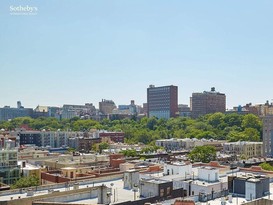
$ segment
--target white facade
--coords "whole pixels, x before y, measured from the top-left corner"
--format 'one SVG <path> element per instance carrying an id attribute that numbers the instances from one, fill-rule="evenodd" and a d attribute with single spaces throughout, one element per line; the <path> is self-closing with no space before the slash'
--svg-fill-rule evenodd
<path id="1" fill-rule="evenodd" d="M 135 170 L 127 170 L 129 171 L 125 171 L 124 174 L 123 181 L 124 179 L 124 188 L 131 189 L 135 188 L 133 187 L 138 187 L 139 185 L 139 172 Z"/>
<path id="2" fill-rule="evenodd" d="M 219 145 L 223 143 L 223 141 L 214 140 L 210 139 L 209 140 L 205 139 L 195 139 L 197 138 L 189 139 L 191 138 L 179 139 L 173 138 L 171 139 L 166 139 L 156 140 L 156 142 L 155 142 L 157 146 L 161 146 L 165 148 L 167 150 L 181 150 L 185 149 L 186 150 L 190 150 L 197 146 L 212 145 Z"/>
<path id="3" fill-rule="evenodd" d="M 202 167 L 198 168 L 198 179 L 201 181 L 214 182 L 219 181 L 219 169 L 208 167 Z"/>
<path id="4" fill-rule="evenodd" d="M 159 185 L 162 183 L 166 183 L 166 181 L 158 179 L 153 179 L 151 180 L 141 180 L 140 183 L 139 187 L 140 191 L 140 196 L 145 197 L 145 198 L 150 197 L 159 196 Z"/>
<path id="5" fill-rule="evenodd" d="M 246 186 L 245 191 L 245 196 L 246 200 L 251 200 L 256 199 L 256 192 L 257 186 L 256 188 L 256 183 L 254 183 L 251 181 L 246 181 L 245 186 Z"/>
<path id="6" fill-rule="evenodd" d="M 210 183 L 212 182 L 206 182 L 198 180 L 196 180 L 192 182 L 191 187 L 191 191 L 192 191 L 191 195 L 196 195 L 200 193 L 210 194 L 213 192 L 211 191 L 218 192 L 219 192 L 223 190 L 227 190 L 228 188 L 228 184 L 225 180 L 225 182 L 218 181 L 220 182 L 216 182 Z"/>
<path id="7" fill-rule="evenodd" d="M 228 189 L 228 185 L 227 181 L 212 182 L 208 182 L 197 180 L 192 181 L 192 180 L 181 181 L 177 180 L 178 181 L 173 182 L 174 188 L 173 186 L 174 191 L 175 189 L 184 188 L 184 190 L 187 190 L 187 195 L 191 196 L 194 195 L 198 195 L 199 193 L 210 194 L 211 194 L 212 191 L 217 192 Z"/>
<path id="8" fill-rule="evenodd" d="M 184 178 L 175 178 L 177 179 L 172 179 L 173 183 L 173 190 L 179 189 L 183 188 L 186 189 L 185 181 Z"/>
<path id="9" fill-rule="evenodd" d="M 183 148 L 183 139 L 162 139 L 160 140 L 156 140 L 155 144 L 157 145 L 155 146 L 160 146 L 165 148 L 167 150 L 179 150 Z"/>
<path id="10" fill-rule="evenodd" d="M 192 175 L 192 164 L 178 163 L 175 163 L 171 164 L 164 164 L 164 175 L 180 175 L 182 177 L 186 178 L 191 175 Z"/>

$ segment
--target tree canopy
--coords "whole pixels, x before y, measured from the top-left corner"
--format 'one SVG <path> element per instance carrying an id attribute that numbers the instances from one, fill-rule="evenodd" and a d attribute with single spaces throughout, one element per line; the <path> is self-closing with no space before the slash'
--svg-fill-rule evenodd
<path id="1" fill-rule="evenodd" d="M 102 150 L 107 149 L 109 149 L 109 144 L 105 142 L 101 142 L 101 143 L 94 144 L 91 148 L 93 151 L 97 152 L 102 153 Z"/>
<path id="2" fill-rule="evenodd" d="M 207 163 L 211 161 L 216 160 L 216 151 L 215 147 L 207 145 L 205 146 L 198 146 L 193 149 L 188 155 L 188 157 L 191 161 L 196 162 L 200 162 Z"/>
<path id="3" fill-rule="evenodd" d="M 273 166 L 268 163 L 264 162 L 262 163 L 258 166 L 262 167 L 262 169 L 270 171 L 273 171 Z"/>
<path id="4" fill-rule="evenodd" d="M 31 187 L 34 186 L 38 186 L 40 185 L 39 178 L 36 176 L 30 176 L 28 177 L 23 177 L 18 180 L 13 184 L 11 186 L 12 189 L 21 188 Z"/>
<path id="5" fill-rule="evenodd" d="M 139 120 L 133 119 L 113 120 L 105 119 L 99 122 L 91 119 L 80 119 L 76 117 L 71 119 L 66 119 L 58 120 L 54 118 L 48 118 L 42 117 L 35 119 L 28 117 L 15 118 L 9 121 L 0 121 L 0 129 L 12 130 L 22 125 L 26 125 L 35 130 L 49 130 L 54 131 L 58 130 L 67 131 L 88 131 L 92 129 L 101 129 L 113 131 L 123 131 L 125 134 L 125 142 L 131 144 L 137 143 L 152 144 L 158 139 L 179 138 L 217 139 L 220 140 L 236 141 L 240 140 L 249 141 L 260 141 L 262 132 L 262 123 L 259 117 L 252 114 L 243 115 L 235 114 L 214 113 L 203 116 L 196 119 L 177 117 L 179 118 L 172 118 L 168 120 L 164 119 L 158 119 L 154 117 L 150 118 L 145 117 Z"/>

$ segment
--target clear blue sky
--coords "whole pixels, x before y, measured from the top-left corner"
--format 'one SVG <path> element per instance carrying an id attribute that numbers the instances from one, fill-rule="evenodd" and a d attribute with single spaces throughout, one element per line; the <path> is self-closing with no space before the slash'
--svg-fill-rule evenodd
<path id="1" fill-rule="evenodd" d="M 45 105 L 82 104 L 86 102 L 91 102 L 98 106 L 98 102 L 102 99 L 112 99 L 118 104 L 129 104 L 130 100 L 134 99 L 138 105 L 146 101 L 146 88 L 151 84 L 158 86 L 173 84 L 179 86 L 179 103 L 188 104 L 192 92 L 199 92 L 210 89 L 213 85 L 220 92 L 226 93 L 228 107 L 250 102 L 255 103 L 261 103 L 273 99 L 273 0 L 224 0 L 198 0 L 194 1 L 184 0 L 82 0 L 0 0 L 0 106 L 8 105 L 16 106 L 16 100 L 21 100 L 24 107 L 34 107 L 38 105 Z M 38 12 L 35 16 L 10 15 L 10 6 L 21 6 L 37 6 Z"/>

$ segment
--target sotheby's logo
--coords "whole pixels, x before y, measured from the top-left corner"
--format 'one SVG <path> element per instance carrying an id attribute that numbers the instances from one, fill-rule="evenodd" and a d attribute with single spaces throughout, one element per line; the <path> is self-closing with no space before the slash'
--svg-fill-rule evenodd
<path id="1" fill-rule="evenodd" d="M 16 6 L 12 5 L 8 8 L 10 9 L 10 14 L 13 15 L 37 15 L 38 9 L 36 6 L 28 6 L 30 5 L 22 6 L 23 5 Z"/>

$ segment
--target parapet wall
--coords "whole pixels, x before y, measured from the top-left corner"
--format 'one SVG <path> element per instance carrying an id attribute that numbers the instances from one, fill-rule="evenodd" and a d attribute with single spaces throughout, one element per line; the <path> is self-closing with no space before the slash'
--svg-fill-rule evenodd
<path id="1" fill-rule="evenodd" d="M 92 190 L 94 190 L 98 188 L 96 187 L 91 187 L 87 188 L 81 189 L 67 191 L 63 192 L 55 192 L 48 194 L 31 197 L 19 199 L 16 199 L 8 201 L 2 201 L 1 200 L 0 205 L 19 205 L 17 204 L 24 205 L 32 205 L 32 202 L 35 201 L 46 199 L 49 199 L 54 197 L 59 198 L 63 197 L 67 195 L 71 195 L 73 194 L 75 195 L 79 193 L 92 192 Z M 52 202 L 51 203 L 52 205 Z"/>

